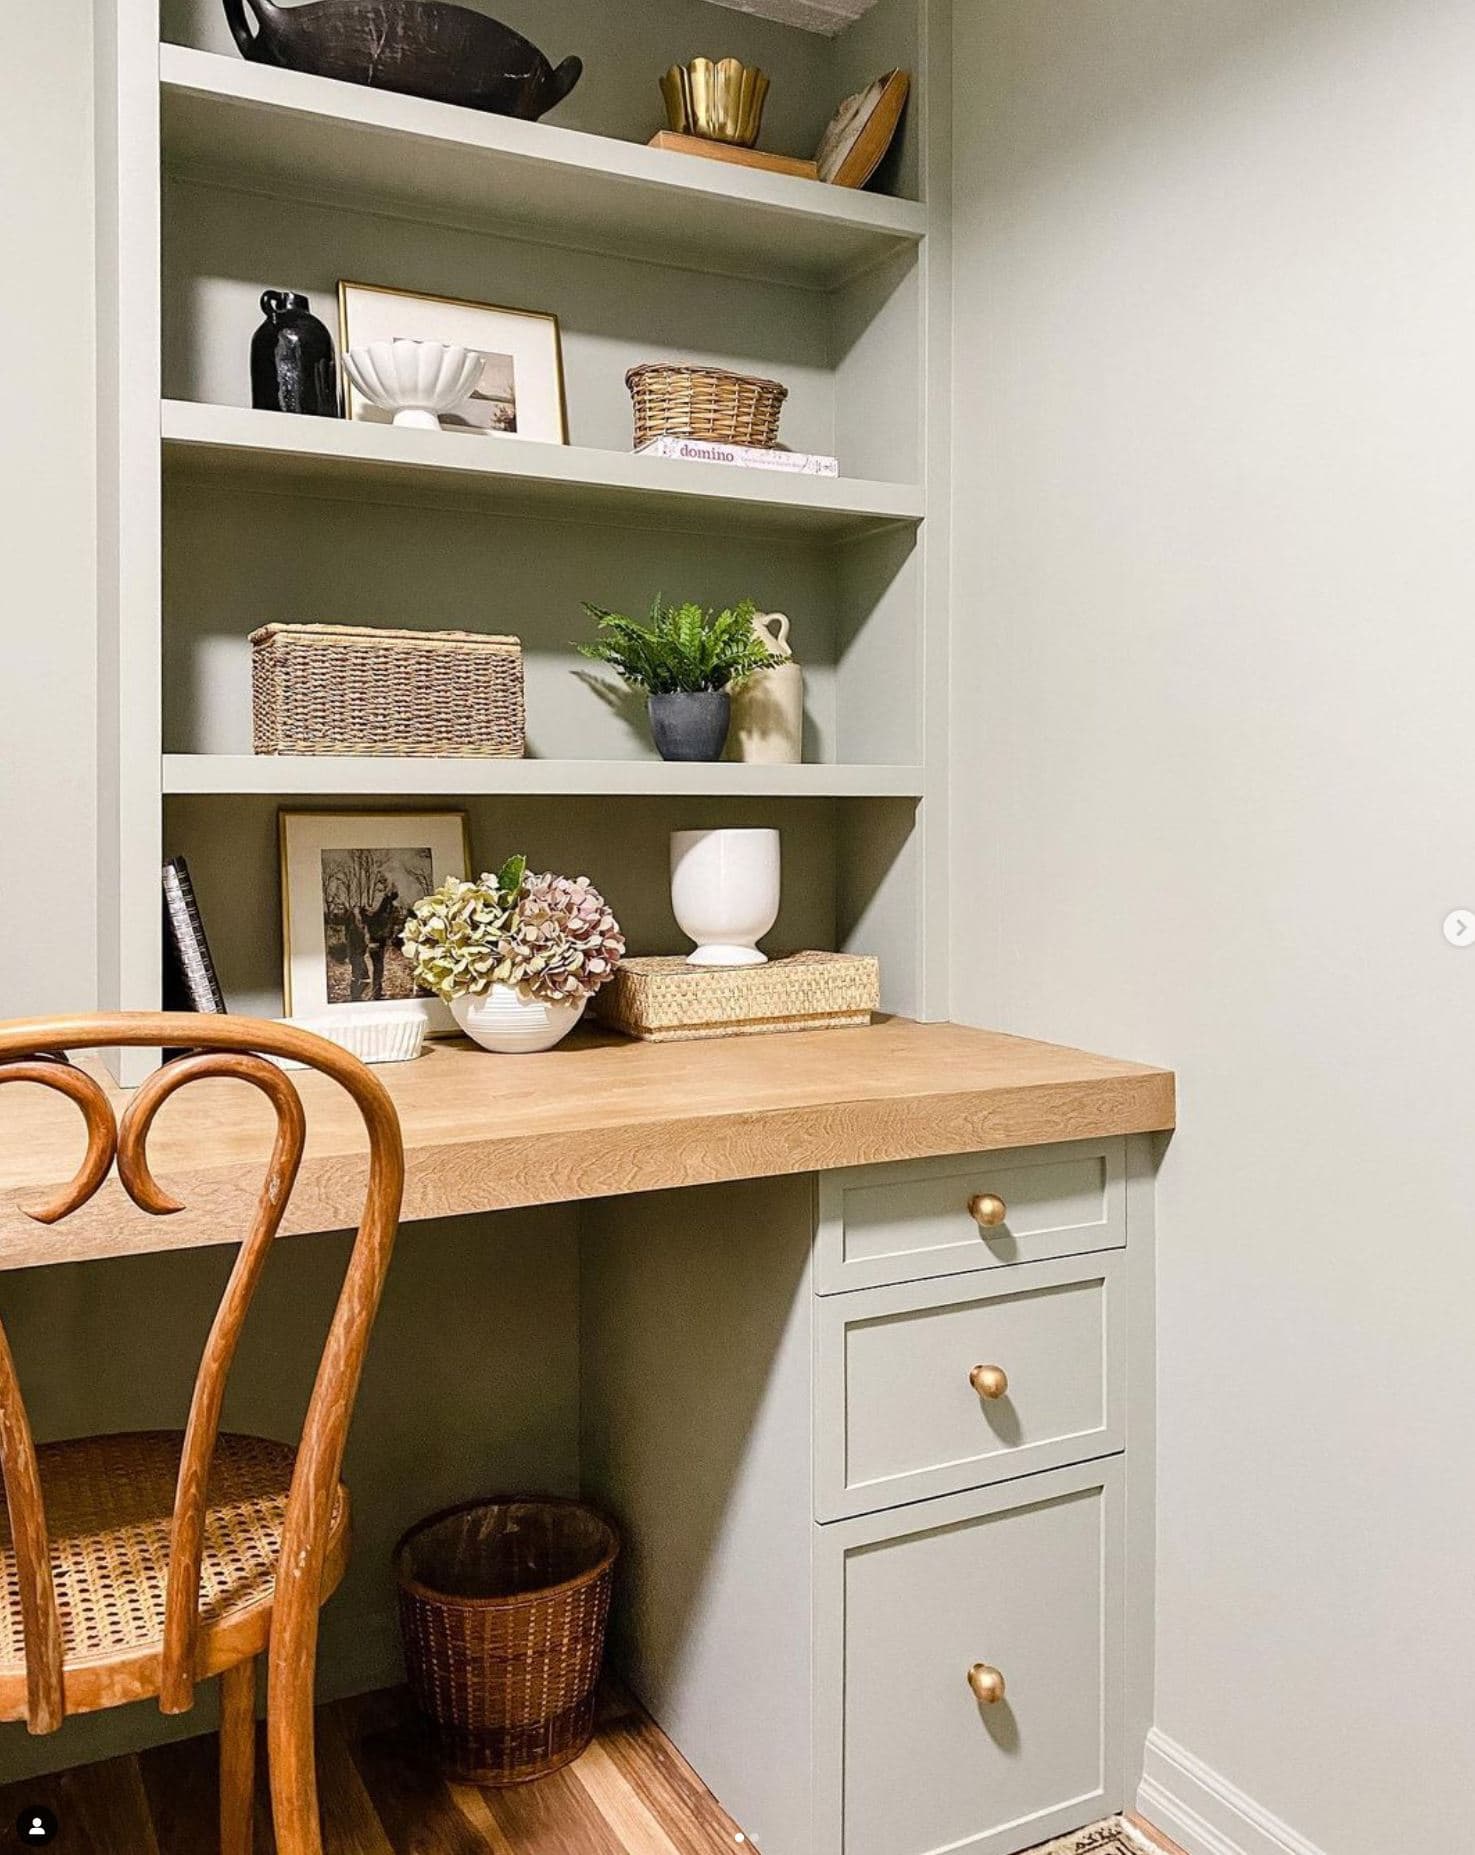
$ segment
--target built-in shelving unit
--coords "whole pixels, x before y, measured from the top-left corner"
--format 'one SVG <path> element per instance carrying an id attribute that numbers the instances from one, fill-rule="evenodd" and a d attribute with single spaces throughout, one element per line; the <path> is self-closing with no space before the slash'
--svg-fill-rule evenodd
<path id="1" fill-rule="evenodd" d="M 163 759 L 164 794 L 316 796 L 498 796 L 780 798 L 921 798 L 924 786 L 922 770 L 916 766 L 786 765 L 667 763 L 657 760 L 602 761 L 283 756 L 167 754 Z"/>
<path id="2" fill-rule="evenodd" d="M 452 225 L 505 232 L 706 271 L 782 278 L 827 287 L 926 236 L 927 210 L 919 203 L 712 163 L 557 126 L 506 119 L 246 63 L 233 56 L 162 45 L 160 77 L 164 161 L 174 173 L 249 186 L 280 198 L 332 199 L 378 212 L 410 213 Z"/>
<path id="3" fill-rule="evenodd" d="M 409 432 L 386 424 L 295 418 L 237 407 L 165 400 L 161 413 L 166 467 L 192 477 L 215 471 L 242 480 L 338 493 L 381 495 L 387 492 L 444 506 L 450 501 L 493 504 L 507 510 L 690 525 L 734 533 L 799 534 L 843 538 L 895 523 L 920 523 L 925 501 L 917 486 L 752 470 L 528 441 L 487 442 L 482 434 Z"/>
<path id="4" fill-rule="evenodd" d="M 665 894 L 666 834 L 684 824 L 774 822 L 785 832 L 787 942 L 879 952 L 887 1008 L 923 1017 L 945 1015 L 947 463 L 950 448 L 946 0 L 882 0 L 836 39 L 681 0 L 611 10 L 604 0 L 500 0 L 499 17 L 586 64 L 586 79 L 547 123 L 518 122 L 249 64 L 237 55 L 216 0 L 98 0 L 100 926 L 102 1003 L 150 1009 L 160 994 L 159 862 L 168 853 L 189 856 L 229 1001 L 242 1009 L 278 1009 L 275 820 L 279 805 L 463 806 L 482 862 L 517 846 L 554 866 L 575 863 L 604 887 L 642 951 L 680 944 Z M 562 326 L 570 441 L 566 446 L 266 414 L 250 409 L 246 356 L 263 287 L 302 289 L 331 324 L 339 278 L 557 313 Z M 299 620 L 484 629 L 524 639 L 530 756 L 520 761 L 257 758 L 250 753 L 250 631 Z M 641 609 L 656 593 L 787 611 L 808 682 L 806 765 L 666 765 L 654 759 L 642 712 L 574 655 L 584 601 Z M 765 142 L 786 153 L 810 152 L 836 102 L 893 65 L 913 71 L 913 100 L 896 150 L 865 193 L 708 162 L 644 146 L 660 122 L 656 74 L 713 34 L 773 77 Z M 785 381 L 784 442 L 840 456 L 843 475 L 831 480 L 634 457 L 625 370 L 643 360 L 697 360 Z"/>

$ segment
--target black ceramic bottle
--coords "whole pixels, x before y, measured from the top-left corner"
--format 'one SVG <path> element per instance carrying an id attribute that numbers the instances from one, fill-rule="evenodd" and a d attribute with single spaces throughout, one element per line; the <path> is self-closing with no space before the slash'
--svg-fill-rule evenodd
<path id="1" fill-rule="evenodd" d="M 332 338 L 323 323 L 310 313 L 309 298 L 294 292 L 267 290 L 260 300 L 266 319 L 254 334 L 251 347 L 252 406 L 257 409 L 335 418 L 340 416 L 337 368 Z"/>

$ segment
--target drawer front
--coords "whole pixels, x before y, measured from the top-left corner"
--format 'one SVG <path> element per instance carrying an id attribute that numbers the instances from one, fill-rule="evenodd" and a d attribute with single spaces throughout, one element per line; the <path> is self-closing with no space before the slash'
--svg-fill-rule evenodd
<path id="1" fill-rule="evenodd" d="M 1122 1247 L 1126 1241 L 1123 1139 L 1113 1138 L 980 1155 L 883 1165 L 821 1175 L 815 1283 L 822 1294 Z M 969 1204 L 978 1204 L 984 1223 L 974 1217 Z"/>
<path id="2" fill-rule="evenodd" d="M 1125 1258 L 1108 1252 L 1088 1260 L 1073 1259 L 825 1298 L 816 1307 L 816 1518 L 827 1521 L 1027 1474 L 1118 1451 L 1125 1445 Z"/>
<path id="3" fill-rule="evenodd" d="M 897 1514 L 826 1530 L 841 1541 L 825 1594 L 844 1616 L 838 1773 L 828 1770 L 843 1799 L 843 1855 L 1012 1855 L 1121 1806 L 1113 1791 L 1122 1707 L 1122 1499 L 1120 1463 L 1115 1459 L 1033 1481 L 1027 1503 L 1016 1488 L 950 1499 L 907 1510 L 907 1530 L 896 1532 Z M 976 1664 L 985 1696 L 994 1670 L 1002 1677 L 1003 1698 L 979 1699 L 969 1682 Z"/>

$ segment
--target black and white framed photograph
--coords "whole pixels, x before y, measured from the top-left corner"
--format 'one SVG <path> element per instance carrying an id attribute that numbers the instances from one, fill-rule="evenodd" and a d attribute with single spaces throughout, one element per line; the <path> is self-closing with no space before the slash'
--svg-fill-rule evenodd
<path id="1" fill-rule="evenodd" d="M 400 941 L 411 908 L 449 877 L 465 877 L 469 868 L 468 830 L 465 813 L 319 813 L 283 811 L 280 815 L 284 964 L 284 1002 L 287 1016 L 301 1016 L 371 1007 L 423 1017 L 429 1034 L 450 1034 L 455 1028 L 445 1005 L 416 987 Z"/>
<path id="2" fill-rule="evenodd" d="M 485 358 L 482 373 L 467 402 L 440 417 L 442 430 L 528 439 L 555 444 L 568 443 L 560 327 L 554 315 L 415 293 L 343 280 L 339 285 L 340 350 L 393 340 L 438 341 L 475 350 Z M 374 406 L 348 381 L 346 387 L 349 419 L 386 423 L 393 415 Z"/>

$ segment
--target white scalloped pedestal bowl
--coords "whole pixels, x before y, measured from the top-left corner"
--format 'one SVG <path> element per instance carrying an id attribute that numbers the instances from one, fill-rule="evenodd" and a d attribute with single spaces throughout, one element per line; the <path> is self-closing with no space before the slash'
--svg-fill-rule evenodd
<path id="1" fill-rule="evenodd" d="M 471 395 L 483 372 L 487 357 L 478 351 L 439 342 L 397 339 L 349 349 L 344 356 L 344 366 L 354 386 L 373 405 L 393 415 L 393 425 L 417 429 L 440 430 L 440 416 L 459 408 Z"/>
<path id="2" fill-rule="evenodd" d="M 587 999 L 571 1004 L 551 1004 L 525 995 L 517 988 L 498 983 L 487 994 L 451 1000 L 450 1009 L 460 1030 L 483 1048 L 497 1053 L 516 1054 L 550 1050 L 572 1031 L 582 1017 Z"/>

